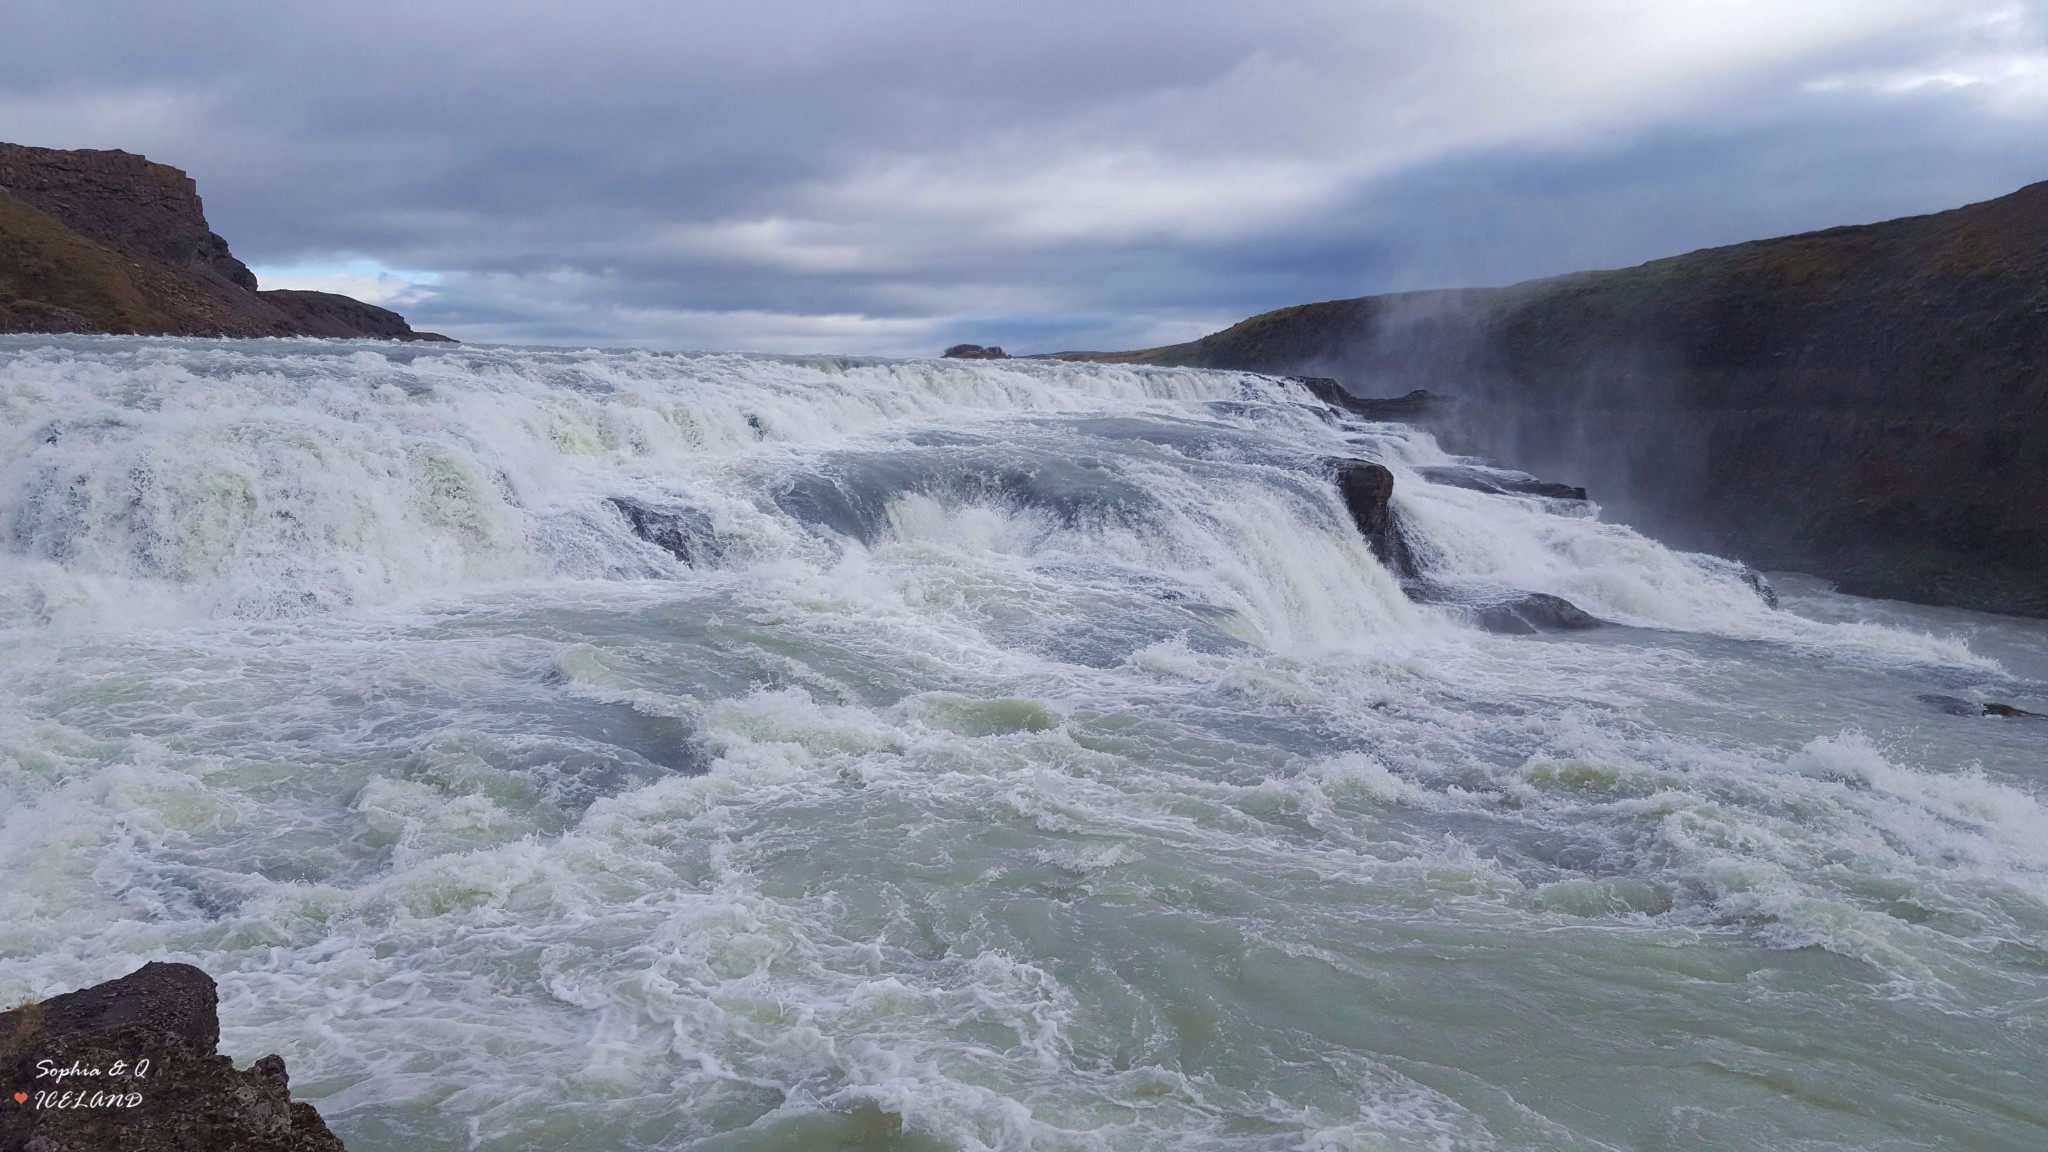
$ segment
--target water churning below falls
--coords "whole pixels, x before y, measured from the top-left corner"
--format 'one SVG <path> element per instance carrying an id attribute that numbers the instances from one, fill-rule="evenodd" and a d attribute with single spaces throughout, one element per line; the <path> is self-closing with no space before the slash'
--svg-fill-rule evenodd
<path id="1" fill-rule="evenodd" d="M 1052 363 L 884 361 L 253 342 L 8 338 L 0 347 L 0 990 L 7 1003 L 120 975 L 148 958 L 193 961 L 221 980 L 225 1047 L 246 1059 L 276 1050 L 351 1149 L 2036 1149 L 2048 1142 L 2048 815 L 2042 804 L 2048 721 L 1954 714 L 1985 700 L 2048 712 L 2048 627 L 1853 599 L 1786 577 L 1773 610 L 1729 563 L 1671 551 L 1573 501 L 1432 483 L 1461 464 L 1415 430 L 1338 415 L 1291 384 L 1248 375 Z M 1344 458 L 1385 464 L 1405 540 L 1440 587 L 1548 592 L 1610 623 L 1589 632 L 1495 636 L 1455 605 L 1414 603 L 1354 528 L 1330 472 Z"/>

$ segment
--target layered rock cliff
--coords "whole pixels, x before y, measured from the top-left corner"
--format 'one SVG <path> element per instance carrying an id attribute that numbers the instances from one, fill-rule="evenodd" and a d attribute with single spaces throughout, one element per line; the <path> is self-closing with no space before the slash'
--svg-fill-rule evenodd
<path id="1" fill-rule="evenodd" d="M 194 182 L 178 169 L 121 151 L 59 150 L 0 143 L 0 332 L 97 333 L 221 336 L 331 336 L 443 341 L 437 334 L 414 332 L 400 314 L 333 293 L 258 290 L 256 277 L 208 226 Z"/>
<path id="2" fill-rule="evenodd" d="M 1578 274 L 1497 289 L 1396 294 L 1306 305 L 1267 313 L 1186 345 L 1081 357 L 1334 377 L 1353 393 L 1388 396 L 1419 388 L 1449 399 L 1415 416 L 1452 447 L 1587 485 L 1620 516 L 1677 543 L 1728 554 L 1758 566 L 1815 572 L 1856 593 L 2048 616 L 2048 524 L 2033 495 L 2048 484 L 2048 182 L 1995 200 L 1937 214 L 1705 250 L 1627 269 Z"/>

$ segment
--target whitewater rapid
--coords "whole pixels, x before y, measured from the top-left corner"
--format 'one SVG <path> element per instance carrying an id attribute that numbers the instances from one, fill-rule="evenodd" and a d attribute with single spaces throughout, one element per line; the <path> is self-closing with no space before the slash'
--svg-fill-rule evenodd
<path id="1" fill-rule="evenodd" d="M 350 1149 L 2037 1148 L 2048 1128 L 2040 1026 L 2048 985 L 2047 721 L 1955 717 L 1919 696 L 2048 707 L 2048 628 L 2029 622 L 1853 600 L 1794 576 L 1772 609 L 1731 562 L 1672 551 L 1580 503 L 1431 484 L 1455 459 L 1422 432 L 1335 412 L 1289 382 L 1241 374 L 1102 365 L 438 348 L 319 342 L 0 337 L 0 996 L 11 1002 L 121 975 L 149 958 L 197 962 L 221 980 L 225 1051 L 280 1054 Z M 1610 623 L 1589 633 L 1492 636 L 1453 607 L 1413 603 L 1354 527 L 1331 476 L 1344 459 L 1384 464 L 1406 537 L 1439 585 L 1552 593 Z"/>

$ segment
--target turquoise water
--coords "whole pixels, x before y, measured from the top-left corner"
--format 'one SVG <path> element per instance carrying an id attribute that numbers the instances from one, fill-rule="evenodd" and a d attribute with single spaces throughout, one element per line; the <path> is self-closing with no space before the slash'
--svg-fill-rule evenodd
<path id="1" fill-rule="evenodd" d="M 1346 422 L 1280 382 L 1242 375 L 1078 365 L 393 348 L 326 343 L 7 338 L 0 365 L 0 998 L 46 995 L 178 958 L 221 980 L 224 1048 L 243 1062 L 274 1050 L 351 1149 L 1066 1149 L 2039 1148 L 2048 1132 L 2041 1026 L 2048 987 L 2048 814 L 2042 806 L 2044 722 L 1954 716 L 1916 698 L 1932 694 L 2048 711 L 2048 626 L 1853 598 L 1785 575 L 1770 610 L 1727 564 L 1674 552 L 1570 504 L 1429 485 L 1414 470 L 1453 459 L 1412 429 Z M 1556 593 L 1615 624 L 1573 635 L 1493 636 L 1405 597 L 1355 533 L 1327 475 L 1333 457 L 1387 463 L 1410 537 L 1440 579 Z M 690 532 L 690 563 L 635 536 L 614 498 L 659 510 Z"/>

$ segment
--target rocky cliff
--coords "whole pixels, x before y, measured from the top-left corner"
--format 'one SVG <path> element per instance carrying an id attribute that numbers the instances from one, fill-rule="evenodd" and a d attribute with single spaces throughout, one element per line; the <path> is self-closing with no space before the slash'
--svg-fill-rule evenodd
<path id="1" fill-rule="evenodd" d="M 1419 388 L 1448 399 L 1414 418 L 1439 432 L 1448 446 L 1587 485 L 1620 516 L 1677 543 L 1732 555 L 1757 566 L 1808 571 L 1836 580 L 1849 592 L 2048 616 L 2048 522 L 2033 500 L 2048 482 L 2048 182 L 1995 200 L 1937 214 L 1705 250 L 1627 269 L 1573 275 L 1497 289 L 1399 294 L 1311 304 L 1264 314 L 1187 345 L 1078 357 L 1336 377 L 1354 394 L 1391 395 Z"/>
<path id="2" fill-rule="evenodd" d="M 0 143 L 0 332 L 97 333 L 221 336 L 340 336 L 443 341 L 437 334 L 414 332 L 399 314 L 332 293 L 258 290 L 257 279 L 208 225 L 195 184 L 183 171 L 121 151 L 59 150 Z"/>
<path id="3" fill-rule="evenodd" d="M 184 964 L 149 963 L 126 977 L 0 1013 L 0 1152 L 122 1152 L 160 1149 L 187 1152 L 345 1152 L 312 1105 L 292 1102 L 284 1062 L 276 1055 L 262 1057 L 246 1070 L 237 1070 L 230 1057 L 216 1053 L 219 1036 L 216 983 L 200 969 Z"/>

